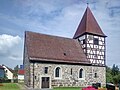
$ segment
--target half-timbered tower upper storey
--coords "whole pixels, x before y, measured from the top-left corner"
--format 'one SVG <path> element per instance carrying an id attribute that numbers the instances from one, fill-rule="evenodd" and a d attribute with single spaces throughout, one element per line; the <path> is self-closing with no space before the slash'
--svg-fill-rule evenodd
<path id="1" fill-rule="evenodd" d="M 93 15 L 89 7 L 87 7 L 85 12 L 79 25 L 75 34 L 73 38 L 76 39 L 78 39 L 81 44 L 85 54 L 86 54 L 87 58 L 93 65 L 104 66 L 105 66 L 105 38 L 106 36 L 102 31 L 96 20 Z"/>

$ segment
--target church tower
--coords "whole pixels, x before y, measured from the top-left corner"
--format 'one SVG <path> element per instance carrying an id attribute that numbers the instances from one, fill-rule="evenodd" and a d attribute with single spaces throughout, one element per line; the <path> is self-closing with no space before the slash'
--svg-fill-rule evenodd
<path id="1" fill-rule="evenodd" d="M 106 57 L 105 52 L 106 52 L 105 43 L 105 38 L 106 36 L 102 31 L 96 20 L 93 15 L 89 7 L 87 7 L 82 19 L 73 38 L 78 40 L 81 44 L 84 52 L 86 54 L 87 58 L 91 63 L 93 65 L 101 66 L 105 66 L 106 64 L 105 55 Z"/>

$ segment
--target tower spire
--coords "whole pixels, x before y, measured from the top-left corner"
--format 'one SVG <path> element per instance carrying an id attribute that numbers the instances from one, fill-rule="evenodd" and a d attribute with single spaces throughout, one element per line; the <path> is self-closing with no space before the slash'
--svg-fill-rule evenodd
<path id="1" fill-rule="evenodd" d="M 91 11 L 89 7 L 87 6 L 86 10 L 80 23 L 75 34 L 73 38 L 76 38 L 86 33 L 89 33 L 97 35 L 104 36 L 106 37 L 104 33 L 102 31 L 96 20 Z"/>
<path id="2" fill-rule="evenodd" d="M 87 1 L 87 6 L 88 8 L 89 4 Z"/>

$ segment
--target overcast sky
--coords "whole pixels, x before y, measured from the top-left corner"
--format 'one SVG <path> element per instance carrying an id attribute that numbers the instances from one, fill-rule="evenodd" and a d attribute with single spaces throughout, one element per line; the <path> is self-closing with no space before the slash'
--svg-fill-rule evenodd
<path id="1" fill-rule="evenodd" d="M 106 41 L 107 51 L 107 55 L 106 57 L 108 66 L 113 66 L 111 65 L 115 64 L 120 66 L 120 0 L 0 0 L 0 64 L 4 64 L 12 68 L 23 63 L 23 57 L 24 37 L 24 31 L 31 31 L 36 32 L 53 35 L 72 38 L 84 13 L 87 6 L 86 2 L 89 2 L 89 6 L 97 21 L 105 34 L 108 36 Z"/>

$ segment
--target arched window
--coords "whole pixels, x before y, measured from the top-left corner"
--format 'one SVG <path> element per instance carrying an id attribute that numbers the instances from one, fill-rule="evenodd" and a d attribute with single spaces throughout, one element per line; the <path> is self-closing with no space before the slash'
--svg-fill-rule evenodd
<path id="1" fill-rule="evenodd" d="M 55 77 L 59 78 L 60 76 L 60 67 L 57 67 L 55 70 Z"/>
<path id="2" fill-rule="evenodd" d="M 83 78 L 83 69 L 80 69 L 79 72 L 79 78 Z"/>
<path id="3" fill-rule="evenodd" d="M 95 72 L 94 77 L 97 78 L 97 73 L 96 74 Z"/>

